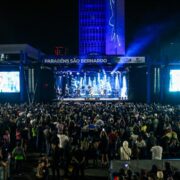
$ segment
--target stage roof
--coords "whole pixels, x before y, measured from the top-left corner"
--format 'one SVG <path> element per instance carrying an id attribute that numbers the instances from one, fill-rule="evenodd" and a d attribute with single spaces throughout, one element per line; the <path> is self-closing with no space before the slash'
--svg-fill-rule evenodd
<path id="1" fill-rule="evenodd" d="M 3 56 L 8 56 L 8 54 L 11 58 L 13 54 L 14 55 L 21 55 L 19 54 L 23 53 L 28 56 L 27 57 L 32 59 L 35 60 L 39 60 L 40 58 L 41 57 L 45 55 L 45 54 L 38 49 L 35 48 L 27 44 L 1 44 L 0 47 L 0 55 Z M 14 60 L 10 58 L 5 59 L 6 61 L 11 60 L 9 61 L 13 60 L 12 61 Z M 2 62 L 2 59 L 1 60 Z"/>

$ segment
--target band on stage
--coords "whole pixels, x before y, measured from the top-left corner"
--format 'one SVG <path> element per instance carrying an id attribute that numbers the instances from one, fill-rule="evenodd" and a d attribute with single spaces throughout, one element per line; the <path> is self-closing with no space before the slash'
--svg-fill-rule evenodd
<path id="1" fill-rule="evenodd" d="M 109 89 L 106 87 L 102 87 L 98 88 L 98 89 L 89 85 L 87 87 L 83 86 L 82 87 L 78 86 L 77 87 L 73 89 L 71 88 L 66 84 L 66 85 L 63 91 L 62 87 L 61 89 L 60 87 L 56 87 L 56 97 L 59 99 L 63 97 L 68 98 L 66 97 L 70 98 L 85 97 L 117 97 L 119 93 L 119 91 L 115 89 Z"/>

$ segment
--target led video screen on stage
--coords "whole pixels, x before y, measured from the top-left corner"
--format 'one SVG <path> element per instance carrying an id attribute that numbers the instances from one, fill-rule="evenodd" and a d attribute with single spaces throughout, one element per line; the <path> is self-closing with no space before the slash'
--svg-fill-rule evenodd
<path id="1" fill-rule="evenodd" d="M 180 92 L 180 69 L 178 70 L 177 70 L 173 69 L 175 70 L 170 70 L 170 76 L 169 87 L 169 91 L 172 92 Z"/>
<path id="2" fill-rule="evenodd" d="M 0 72 L 0 93 L 19 93 L 20 91 L 20 79 L 19 72 L 17 71 L 10 71 L 6 72 Z"/>
<path id="3" fill-rule="evenodd" d="M 127 73 L 125 72 L 120 72 L 120 71 L 112 73 L 113 72 L 104 72 L 106 71 L 100 72 L 80 72 L 82 73 L 76 72 L 64 72 L 60 71 L 62 72 L 56 72 L 55 75 L 55 86 L 57 99 L 59 97 L 64 97 L 75 98 L 80 97 L 87 98 L 91 97 L 96 98 L 117 98 L 128 99 L 128 92 Z"/>

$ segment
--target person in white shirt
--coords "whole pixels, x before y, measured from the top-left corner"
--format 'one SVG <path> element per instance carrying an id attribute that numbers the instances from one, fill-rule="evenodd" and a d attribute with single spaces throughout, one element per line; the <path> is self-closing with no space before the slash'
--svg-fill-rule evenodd
<path id="1" fill-rule="evenodd" d="M 69 156 L 69 151 L 68 147 L 70 139 L 69 140 L 68 132 L 64 131 L 62 131 L 57 135 L 59 139 L 59 145 L 58 145 L 60 149 L 62 155 L 61 159 L 64 167 L 64 175 L 67 176 L 68 172 Z"/>
<path id="2" fill-rule="evenodd" d="M 126 141 L 124 141 L 122 147 L 120 147 L 120 156 L 121 160 L 130 160 L 130 157 L 132 153 L 131 149 L 127 146 L 130 144 Z"/>
<path id="3" fill-rule="evenodd" d="M 162 158 L 163 148 L 159 145 L 154 145 L 151 149 L 150 151 L 152 152 L 152 160 L 161 160 Z"/>
<path id="4" fill-rule="evenodd" d="M 66 146 L 69 141 L 69 137 L 64 133 L 61 133 L 57 135 L 59 139 L 59 148 L 64 149 L 65 149 Z"/>

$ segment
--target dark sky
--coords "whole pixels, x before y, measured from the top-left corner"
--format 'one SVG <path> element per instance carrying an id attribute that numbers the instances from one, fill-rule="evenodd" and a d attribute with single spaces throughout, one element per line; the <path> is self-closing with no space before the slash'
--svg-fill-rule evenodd
<path id="1" fill-rule="evenodd" d="M 180 6 L 178 5 L 179 1 L 180 0 L 125 0 L 126 2 L 126 39 L 127 43 L 131 41 L 139 32 L 143 33 L 145 28 L 146 29 L 147 26 L 151 32 L 149 33 L 156 33 L 157 31 L 158 26 L 162 26 L 162 32 L 160 32 L 159 37 L 163 39 L 164 38 L 169 38 L 179 31 L 180 33 Z"/>
<path id="2" fill-rule="evenodd" d="M 5 4 L 1 5 L 0 16 L 0 21 L 1 25 L 0 32 L 1 36 L 0 37 L 0 43 L 26 43 L 30 44 L 35 47 L 39 48 L 48 53 L 53 53 L 55 46 L 62 46 L 68 47 L 71 53 L 75 53 L 76 49 L 75 44 L 77 44 L 77 18 L 78 20 L 77 11 L 77 5 L 75 0 L 58 0 L 60 1 L 46 0 L 43 1 L 39 0 L 34 1 L 19 1 Z"/>
<path id="3" fill-rule="evenodd" d="M 55 46 L 64 46 L 68 48 L 70 54 L 78 54 L 78 7 L 77 0 L 62 0 L 56 1 L 54 0 L 18 1 L 13 0 L 13 2 L 1 3 L 0 14 L 0 44 L 7 43 L 27 43 L 37 48 L 39 48 L 44 52 L 52 54 Z M 180 11 L 178 4 L 178 0 L 125 0 L 126 4 L 126 37 L 127 43 L 130 43 L 136 34 L 137 31 L 144 26 L 155 23 L 159 23 L 167 21 L 175 21 L 179 26 L 179 19 L 176 19 L 177 15 Z"/>

